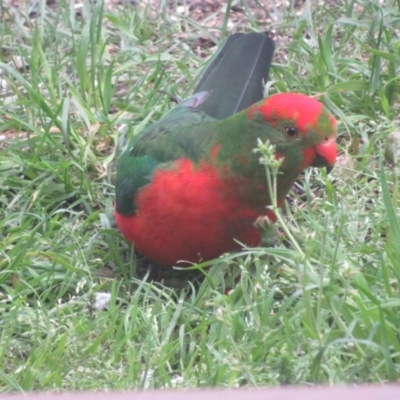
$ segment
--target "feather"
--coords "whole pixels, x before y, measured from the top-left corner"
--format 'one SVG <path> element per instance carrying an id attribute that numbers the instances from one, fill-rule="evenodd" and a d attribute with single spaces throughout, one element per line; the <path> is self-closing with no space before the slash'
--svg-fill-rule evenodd
<path id="1" fill-rule="evenodd" d="M 198 107 L 208 115 L 216 119 L 223 119 L 240 111 L 259 101 L 263 98 L 263 82 L 267 81 L 271 62 L 274 51 L 274 43 L 269 37 L 262 33 L 251 33 L 246 35 L 240 34 L 232 35 L 207 69 L 195 91 L 212 91 L 209 97 Z"/>

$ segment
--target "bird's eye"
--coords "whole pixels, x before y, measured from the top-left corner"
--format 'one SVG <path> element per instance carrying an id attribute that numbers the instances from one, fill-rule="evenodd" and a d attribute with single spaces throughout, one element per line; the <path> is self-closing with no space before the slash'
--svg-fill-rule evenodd
<path id="1" fill-rule="evenodd" d="M 292 139 L 297 138 L 299 133 L 297 128 L 293 126 L 288 126 L 286 127 L 285 128 L 285 133 L 288 138 Z"/>

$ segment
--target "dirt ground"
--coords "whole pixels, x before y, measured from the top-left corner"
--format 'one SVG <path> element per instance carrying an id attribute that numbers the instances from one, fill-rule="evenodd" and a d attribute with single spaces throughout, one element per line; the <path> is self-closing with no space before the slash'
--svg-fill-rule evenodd
<path id="1" fill-rule="evenodd" d="M 249 28 L 255 20 L 260 30 L 266 32 L 275 40 L 280 40 L 285 39 L 279 36 L 273 26 L 280 18 L 285 9 L 290 7 L 297 15 L 303 14 L 306 4 L 305 0 L 246 0 L 237 5 L 232 4 L 228 24 L 228 29 L 233 30 L 242 30 L 247 27 Z M 208 32 L 218 32 L 224 22 L 227 1 L 221 0 L 168 0 L 168 7 L 171 11 L 171 14 L 179 14 L 189 19 L 197 22 L 201 27 L 206 28 Z M 122 5 L 134 7 L 147 7 L 150 5 L 154 12 L 156 18 L 162 0 L 105 0 L 106 8 L 110 11 L 114 8 Z M 16 8 L 25 10 L 31 18 L 35 18 L 38 6 L 38 2 L 31 0 L 3 0 L 4 3 Z M 212 47 L 216 44 L 208 38 L 200 36 L 194 46 L 202 48 Z M 58 0 L 47 0 L 46 3 L 49 8 L 53 10 L 57 9 Z M 82 5 L 82 0 L 75 0 L 75 6 L 77 14 L 81 13 Z M 12 13 L 12 9 L 6 11 L 5 19 L 11 17 L 6 13 Z"/>

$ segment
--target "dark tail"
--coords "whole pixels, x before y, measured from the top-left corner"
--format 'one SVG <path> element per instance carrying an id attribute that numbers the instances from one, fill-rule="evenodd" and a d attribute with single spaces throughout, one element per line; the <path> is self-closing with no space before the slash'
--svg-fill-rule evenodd
<path id="1" fill-rule="evenodd" d="M 267 81 L 275 46 L 271 38 L 262 33 L 251 33 L 247 34 L 237 33 L 229 37 L 224 45 L 216 55 L 204 74 L 194 92 L 211 91 L 210 96 L 198 107 L 207 114 L 217 119 L 223 119 L 250 106 L 263 98 L 263 88 L 262 83 Z"/>

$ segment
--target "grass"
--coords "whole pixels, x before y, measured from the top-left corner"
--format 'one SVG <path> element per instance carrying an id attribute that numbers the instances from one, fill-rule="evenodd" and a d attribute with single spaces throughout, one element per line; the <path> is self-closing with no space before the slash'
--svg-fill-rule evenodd
<path id="1" fill-rule="evenodd" d="M 398 128 L 400 49 L 400 2 L 387 0 L 384 7 L 377 1 L 306 3 L 303 12 L 297 13 L 293 4 L 277 13 L 273 23 L 270 18 L 268 2 L 260 2 L 256 10 L 244 2 L 228 2 L 226 14 L 216 11 L 200 20 L 161 1 L 159 8 L 146 4 L 113 6 L 112 12 L 101 3 L 76 5 L 60 0 L 56 10 L 48 9 L 42 0 L 31 10 L 26 2 L 19 10 L 1 2 L 0 35 L 2 39 L 0 121 L 2 138 L 0 150 L 0 390 L 5 391 L 259 386 L 290 384 L 329 384 L 397 381 L 400 376 L 400 231 L 398 193 L 398 164 L 389 168 L 384 161 L 384 148 L 388 135 Z M 319 96 L 339 121 L 340 166 L 328 177 L 320 171 L 307 171 L 285 206 L 280 225 L 285 234 L 278 247 L 251 249 L 213 261 L 204 272 L 207 279 L 187 292 L 134 278 L 136 265 L 133 251 L 117 231 L 113 218 L 115 163 L 127 139 L 170 108 L 170 100 L 158 90 L 184 97 L 189 94 L 205 60 L 191 46 L 199 36 L 217 40 L 235 31 L 269 29 L 281 37 L 266 92 L 296 91 Z M 235 5 L 242 8 L 241 23 L 230 23 L 228 11 Z M 110 293 L 108 309 L 96 308 L 97 294 Z M 237 283 L 231 283 L 240 270 L 243 279 Z M 396 141 L 389 141 L 396 159 Z M 228 296 L 224 294 L 225 287 L 233 287 Z M 103 277 L 112 268 L 112 279 Z M 218 12 L 220 23 L 212 25 Z"/>

